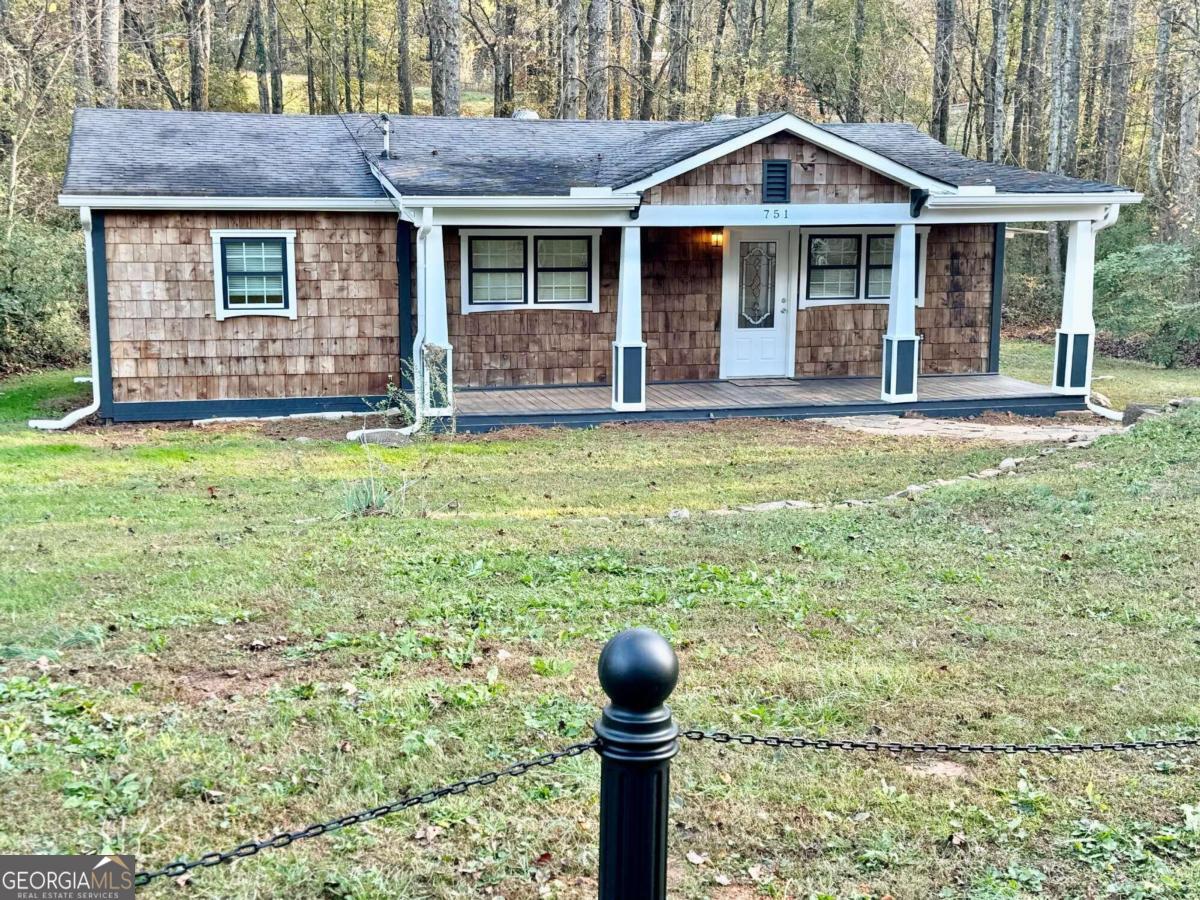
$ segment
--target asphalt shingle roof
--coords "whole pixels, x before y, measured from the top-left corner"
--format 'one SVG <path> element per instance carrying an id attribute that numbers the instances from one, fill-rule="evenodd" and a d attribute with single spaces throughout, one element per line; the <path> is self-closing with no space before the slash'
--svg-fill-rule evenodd
<path id="1" fill-rule="evenodd" d="M 583 121 L 407 117 L 391 117 L 391 159 L 382 158 L 383 132 L 378 117 L 360 114 L 340 116 L 273 116 L 254 114 L 82 109 L 76 111 L 64 188 L 66 194 L 372 198 L 385 196 L 367 161 L 368 156 L 400 193 L 412 195 L 566 195 L 573 186 L 622 187 L 773 120 L 779 114 L 708 122 Z M 997 191 L 1024 193 L 1114 191 L 1116 186 L 969 159 L 907 124 L 822 124 L 816 126 L 948 185 L 993 185 Z"/>

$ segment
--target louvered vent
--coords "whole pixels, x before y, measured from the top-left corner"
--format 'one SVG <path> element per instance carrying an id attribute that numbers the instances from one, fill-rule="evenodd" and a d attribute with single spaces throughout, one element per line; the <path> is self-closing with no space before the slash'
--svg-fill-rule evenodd
<path id="1" fill-rule="evenodd" d="M 790 203 L 790 160 L 766 160 L 763 164 L 763 189 L 762 202 L 767 203 Z"/>

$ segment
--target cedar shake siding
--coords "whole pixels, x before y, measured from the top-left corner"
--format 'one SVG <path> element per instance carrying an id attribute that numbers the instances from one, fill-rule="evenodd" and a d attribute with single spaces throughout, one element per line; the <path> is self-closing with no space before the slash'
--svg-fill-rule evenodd
<path id="1" fill-rule="evenodd" d="M 114 402 L 379 395 L 399 376 L 398 312 L 394 214 L 252 212 L 111 212 L 105 215 L 113 392 Z M 296 319 L 252 315 L 216 320 L 210 229 L 248 228 L 295 229 Z"/>
<path id="2" fill-rule="evenodd" d="M 908 203 L 910 195 L 909 188 L 872 171 L 791 135 L 781 135 L 754 143 L 662 183 L 647 191 L 643 202 L 655 205 L 686 204 L 762 204 L 763 160 L 774 159 L 790 159 L 790 195 L 792 203 Z"/>
<path id="3" fill-rule="evenodd" d="M 617 275 L 620 235 L 616 230 L 604 230 L 600 242 L 600 283 L 599 312 L 545 309 L 462 312 L 460 238 L 458 230 L 447 229 L 444 238 L 449 337 L 453 348 L 453 376 L 456 386 L 465 387 L 608 383 L 615 330 Z"/>
<path id="4" fill-rule="evenodd" d="M 462 387 L 609 383 L 614 336 L 620 236 L 616 229 L 602 231 L 600 246 L 600 312 L 548 310 L 550 309 L 461 312 L 460 238 L 456 230 L 445 233 L 448 313 L 455 385 Z M 642 230 L 643 338 L 647 345 L 647 380 L 670 381 L 713 379 L 718 376 L 722 254 L 708 243 L 709 229 L 678 228 Z"/>
<path id="5" fill-rule="evenodd" d="M 925 306 L 916 310 L 916 332 L 923 337 L 920 348 L 921 374 L 986 372 L 988 368 L 988 345 L 990 330 L 994 226 L 987 225 L 934 226 L 929 233 L 926 261 Z M 877 375 L 881 374 L 882 342 L 887 323 L 887 303 L 859 303 L 802 309 L 797 316 L 796 376 L 836 376 Z"/>

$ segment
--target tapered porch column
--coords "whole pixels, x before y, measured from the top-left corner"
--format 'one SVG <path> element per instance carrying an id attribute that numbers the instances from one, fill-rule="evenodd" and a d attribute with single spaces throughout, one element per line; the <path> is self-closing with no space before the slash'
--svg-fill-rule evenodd
<path id="1" fill-rule="evenodd" d="M 452 351 L 448 334 L 448 320 L 443 235 L 443 226 L 426 224 L 421 227 L 419 245 L 421 278 L 419 286 L 421 293 L 419 306 L 421 315 L 418 372 L 425 415 L 448 415 L 452 413 L 453 402 Z"/>
<path id="2" fill-rule="evenodd" d="M 1088 395 L 1090 388 L 1095 327 L 1093 317 L 1093 287 L 1095 240 L 1092 221 L 1074 221 L 1069 224 L 1061 325 L 1057 332 L 1053 392 L 1065 394 Z"/>
<path id="3" fill-rule="evenodd" d="M 613 344 L 612 387 L 612 409 L 619 411 L 645 411 L 645 365 L 646 345 L 642 339 L 641 244 L 641 227 L 631 226 L 622 229 L 615 337 Z"/>
<path id="4" fill-rule="evenodd" d="M 883 343 L 882 400 L 886 402 L 907 402 L 917 400 L 917 380 L 920 336 L 915 332 L 916 306 L 916 234 L 914 224 L 901 224 L 895 228 L 887 327 Z"/>

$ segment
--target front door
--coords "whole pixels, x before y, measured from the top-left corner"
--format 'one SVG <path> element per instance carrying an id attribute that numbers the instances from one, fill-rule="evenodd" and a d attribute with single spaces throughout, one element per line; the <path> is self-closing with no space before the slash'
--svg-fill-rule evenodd
<path id="1" fill-rule="evenodd" d="M 792 320 L 794 282 L 791 261 L 791 241 L 788 229 L 772 228 L 731 229 L 724 259 L 720 369 L 722 378 L 790 376 L 787 363 Z"/>

